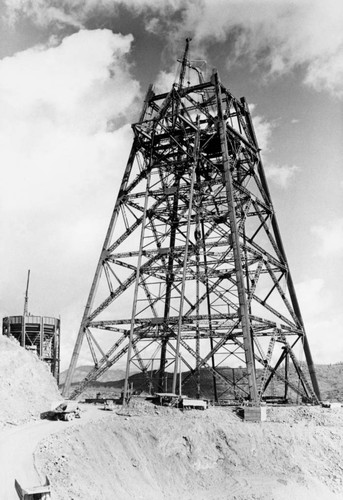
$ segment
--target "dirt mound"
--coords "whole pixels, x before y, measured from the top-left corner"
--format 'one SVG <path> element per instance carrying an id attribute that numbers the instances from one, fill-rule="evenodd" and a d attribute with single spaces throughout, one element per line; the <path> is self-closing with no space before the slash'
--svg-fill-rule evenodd
<path id="1" fill-rule="evenodd" d="M 61 400 L 61 396 L 58 390 L 56 382 L 50 372 L 48 367 L 44 362 L 40 361 L 36 355 L 23 349 L 16 341 L 0 335 L 0 399 L 2 403 L 0 409 L 0 428 L 7 425 L 23 423 L 31 419 L 39 418 L 41 412 L 49 410 L 50 406 L 53 401 Z"/>
<path id="2" fill-rule="evenodd" d="M 200 500 L 289 500 L 327 500 L 343 498 L 343 482 L 342 459 L 343 425 L 326 428 L 305 417 L 293 423 L 268 422 L 256 424 L 242 422 L 229 408 L 211 408 L 205 412 L 189 411 L 183 413 L 177 410 L 159 408 L 141 403 L 136 403 L 131 411 L 108 414 L 104 420 L 68 429 L 64 432 L 53 436 L 41 444 L 36 454 L 36 462 L 42 474 L 49 474 L 56 500 L 68 498 L 75 500 L 93 499 L 142 500 L 188 500 L 196 498 Z M 276 421 L 278 409 L 274 408 L 271 417 Z"/>
<path id="3" fill-rule="evenodd" d="M 267 410 L 269 421 L 283 423 L 292 424 L 301 422 L 317 426 L 334 426 L 343 427 L 343 411 L 342 407 L 334 408 L 323 408 L 319 406 L 296 406 L 294 407 L 269 407 Z"/>

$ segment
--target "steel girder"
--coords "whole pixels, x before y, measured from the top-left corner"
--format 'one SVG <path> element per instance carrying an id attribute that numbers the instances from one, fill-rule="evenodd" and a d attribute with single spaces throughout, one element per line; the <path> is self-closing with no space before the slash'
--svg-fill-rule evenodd
<path id="1" fill-rule="evenodd" d="M 182 77 L 167 94 L 157 95 L 149 88 L 139 121 L 133 125 L 134 140 L 108 230 L 98 263 L 69 368 L 64 393 L 68 393 L 85 336 L 94 362 L 94 368 L 74 391 L 71 397 L 76 397 L 84 388 L 125 356 L 127 360 L 125 392 L 132 369 L 144 372 L 150 389 L 167 388 L 166 379 L 173 380 L 170 388 L 175 392 L 193 379 L 197 396 L 204 395 L 202 376 L 206 370 L 213 381 L 212 397 L 244 399 L 257 403 L 270 394 L 270 382 L 274 378 L 282 382 L 284 394 L 292 392 L 306 401 L 318 402 L 320 396 L 309 346 L 265 176 L 249 110 L 244 98 L 237 100 L 221 83 L 215 71 L 210 81 L 184 87 Z M 297 360 L 298 353 L 305 353 L 305 364 Z M 289 363 L 293 366 L 294 378 L 290 378 Z"/>

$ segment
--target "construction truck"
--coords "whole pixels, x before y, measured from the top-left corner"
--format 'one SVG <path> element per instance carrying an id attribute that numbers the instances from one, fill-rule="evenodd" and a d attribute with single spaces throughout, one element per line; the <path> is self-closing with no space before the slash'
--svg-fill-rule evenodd
<path id="1" fill-rule="evenodd" d="M 19 484 L 17 480 L 15 480 L 15 488 L 18 495 L 21 500 L 47 500 L 51 498 L 51 490 L 50 483 L 48 477 L 46 477 L 45 483 L 46 484 L 32 487 L 24 488 Z"/>
<path id="2" fill-rule="evenodd" d="M 153 402 L 162 406 L 167 406 L 174 407 L 178 408 L 179 404 L 179 401 L 180 397 L 174 393 L 155 393 L 154 397 L 152 398 L 152 402 Z"/>
<path id="3" fill-rule="evenodd" d="M 41 414 L 41 418 L 45 418 L 53 420 L 57 420 L 70 421 L 76 418 L 80 418 L 80 409 L 78 401 L 68 400 L 61 402 L 57 407 L 55 403 L 52 406 L 53 409 L 45 413 Z"/>
<path id="4" fill-rule="evenodd" d="M 115 405 L 113 401 L 109 399 L 104 401 L 103 410 L 108 411 L 114 411 L 115 409 Z"/>

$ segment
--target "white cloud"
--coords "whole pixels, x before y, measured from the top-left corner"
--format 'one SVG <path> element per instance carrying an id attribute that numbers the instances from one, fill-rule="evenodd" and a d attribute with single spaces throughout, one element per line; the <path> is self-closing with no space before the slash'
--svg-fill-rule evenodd
<path id="1" fill-rule="evenodd" d="M 310 346 L 313 357 L 315 363 L 332 363 L 342 361 L 343 357 L 343 333 L 342 329 L 343 321 L 343 315 L 336 305 L 334 295 L 327 283 L 323 279 L 317 278 L 313 278 L 296 285 L 296 291 Z"/>
<path id="2" fill-rule="evenodd" d="M 25 0 L 4 0 L 7 18 L 10 24 L 14 25 L 20 16 L 25 15 L 29 17 L 38 25 L 45 26 L 51 23 L 59 24 L 63 26 L 67 25 L 82 28 L 82 23 L 80 19 L 80 3 L 82 2 L 76 0 L 73 6 L 69 1 L 62 1 L 58 4 L 52 0 L 51 1 L 39 0 L 33 0 L 29 1 Z"/>
<path id="3" fill-rule="evenodd" d="M 168 72 L 163 70 L 159 72 L 159 73 L 154 84 L 154 88 L 156 93 L 162 93 L 169 92 L 171 88 L 171 87 L 176 80 L 176 71 L 174 72 Z"/>
<path id="4" fill-rule="evenodd" d="M 255 106 L 253 105 L 249 105 L 250 110 L 252 114 L 252 119 L 255 132 L 259 146 L 264 153 L 268 151 L 271 137 L 272 133 L 276 123 L 270 122 L 263 117 L 254 114 Z"/>
<path id="5" fill-rule="evenodd" d="M 149 19 L 148 19 L 146 23 L 145 27 L 147 31 L 153 34 L 158 34 L 160 30 L 160 21 L 157 17 L 153 17 Z"/>
<path id="6" fill-rule="evenodd" d="M 329 293 L 324 293 L 325 283 L 323 279 L 319 278 L 313 278 L 306 281 L 296 284 L 296 290 L 303 314 L 310 318 L 318 315 L 322 315 L 323 313 L 328 307 L 332 300 L 332 298 Z"/>
<path id="7" fill-rule="evenodd" d="M 33 282 L 39 284 L 35 297 L 43 309 L 31 311 L 37 314 L 62 316 L 64 339 L 77 332 L 69 329 L 75 325 L 75 311 L 81 312 L 86 300 L 85 296 L 107 227 L 132 140 L 130 126 L 122 124 L 124 120 L 134 120 L 139 112 L 135 102 L 140 96 L 139 83 L 132 78 L 126 57 L 130 50 L 132 37 L 117 35 L 105 30 L 79 32 L 67 38 L 58 46 L 36 47 L 0 61 L 0 149 L 2 197 L 0 202 L 2 215 L 0 225 L 2 240 L 0 258 L 3 265 L 0 289 L 3 315 L 20 313 L 22 309 L 22 287 L 27 268 L 31 269 Z"/>
<path id="8" fill-rule="evenodd" d="M 340 97 L 343 97 L 342 80 L 343 82 L 343 43 L 341 43 L 339 49 L 334 54 L 327 54 L 327 57 L 324 56 L 314 61 L 309 65 L 307 74 L 304 82 L 319 91 L 324 90 L 329 90 L 332 94 L 336 94 Z"/>
<path id="9" fill-rule="evenodd" d="M 110 15 L 115 15 L 119 6 L 124 6 L 137 14 L 146 11 L 165 14 L 172 13 L 185 5 L 185 0 L 152 0 L 29 0 L 4 0 L 6 5 L 7 17 L 10 23 L 14 24 L 19 16 L 25 15 L 31 18 L 37 25 L 46 26 L 53 23 L 57 23 L 63 26 L 83 27 L 89 16 L 93 16 L 97 12 L 106 12 Z M 148 25 L 152 28 L 152 22 L 148 20 Z"/>
<path id="10" fill-rule="evenodd" d="M 264 65 L 271 74 L 280 75 L 293 70 L 297 66 L 302 65 L 306 68 L 305 83 L 319 89 L 325 89 L 342 96 L 343 88 L 342 80 L 343 58 L 343 4 L 334 0 L 323 1 L 319 0 L 300 0 L 293 2 L 286 0 L 231 0 L 203 0 L 199 2 L 190 2 L 179 28 L 186 33 L 190 32 L 194 33 L 194 41 L 201 45 L 217 41 L 226 42 L 229 34 L 234 35 L 234 53 L 230 56 L 236 58 L 249 57 L 256 66 Z"/>
<path id="11" fill-rule="evenodd" d="M 264 161 L 266 177 L 280 187 L 284 189 L 288 187 L 293 178 L 300 169 L 297 165 L 280 165 L 269 162 L 268 158 L 270 151 L 270 146 L 273 130 L 277 125 L 277 121 L 268 121 L 264 116 L 255 115 L 256 109 L 256 104 L 250 104 L 249 106 L 258 143 L 264 157 Z"/>
<path id="12" fill-rule="evenodd" d="M 146 29 L 150 32 L 162 34 L 168 38 L 171 46 L 190 35 L 193 37 L 193 51 L 206 52 L 207 46 L 214 42 L 229 43 L 228 52 L 231 60 L 248 57 L 255 66 L 263 67 L 272 75 L 281 75 L 291 71 L 300 66 L 305 68 L 304 82 L 318 90 L 327 90 L 338 96 L 343 96 L 343 3 L 337 0 L 298 0 L 294 2 L 287 0 L 163 0 L 64 0 L 6 0 L 8 18 L 14 23 L 18 15 L 27 15 L 38 24 L 47 26 L 52 23 L 77 27 L 84 26 L 88 17 L 93 16 L 95 12 L 105 12 L 110 16 L 116 16 L 118 6 L 123 5 L 137 15 L 143 13 Z M 177 11 L 179 16 L 173 16 Z"/>
<path id="13" fill-rule="evenodd" d="M 284 188 L 288 187 L 288 186 L 295 175 L 300 169 L 297 165 L 282 165 L 270 164 L 266 162 L 265 170 L 266 176 L 269 179 L 279 186 L 279 187 Z"/>
<path id="14" fill-rule="evenodd" d="M 325 226 L 313 226 L 310 231 L 319 238 L 319 244 L 318 253 L 325 257 L 342 252 L 343 248 L 343 218 L 337 218 L 333 220 L 329 220 Z"/>
<path id="15" fill-rule="evenodd" d="M 1 92 L 0 99 L 11 120 L 22 121 L 30 118 L 36 122 L 48 123 L 54 126 L 61 124 L 78 130 L 88 126 L 93 130 L 103 127 L 111 117 L 121 115 L 128 107 L 138 92 L 138 83 L 129 78 L 129 68 L 123 56 L 129 52 L 133 36 L 116 35 L 107 30 L 98 30 L 90 31 L 82 30 L 64 39 L 60 45 L 47 47 L 35 47 L 6 58 L 1 61 Z M 1 120 L 7 120 L 7 115 L 2 113 Z"/>

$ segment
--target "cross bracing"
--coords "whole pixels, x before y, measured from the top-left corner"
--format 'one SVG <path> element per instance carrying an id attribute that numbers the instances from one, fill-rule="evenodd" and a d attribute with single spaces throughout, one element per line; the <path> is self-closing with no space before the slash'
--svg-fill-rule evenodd
<path id="1" fill-rule="evenodd" d="M 72 377 L 82 346 L 86 339 L 95 366 L 74 391 L 73 398 L 90 382 L 97 379 L 110 367 L 126 359 L 126 391 L 129 375 L 136 371 L 143 372 L 150 390 L 167 388 L 167 378 L 174 393 L 192 378 L 198 396 L 202 396 L 201 373 L 207 369 L 213 380 L 213 396 L 249 400 L 257 403 L 266 398 L 273 377 L 283 383 L 283 395 L 292 393 L 306 401 L 316 402 L 320 396 L 310 351 L 291 276 L 275 215 L 248 106 L 244 98 L 237 99 L 224 87 L 215 71 L 209 81 L 184 86 L 182 72 L 189 63 L 185 52 L 179 82 L 173 85 L 169 93 L 156 95 L 151 87 L 148 91 L 139 121 L 132 126 L 134 139 L 79 331 L 66 381 L 65 394 L 69 391 Z M 227 369 L 245 368 L 228 377 Z M 290 365 L 296 375 L 295 381 L 289 377 Z M 306 366 L 297 359 L 304 353 Z"/>

